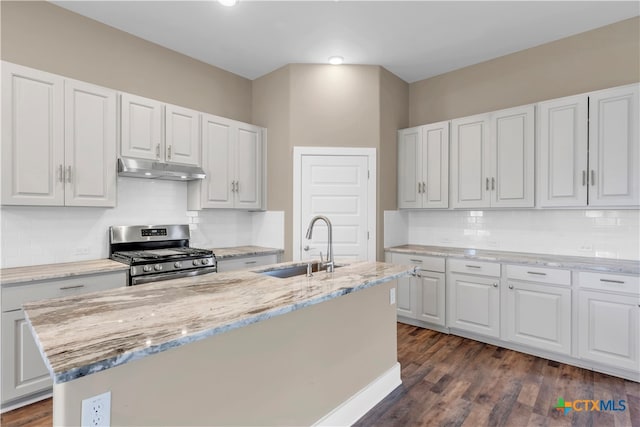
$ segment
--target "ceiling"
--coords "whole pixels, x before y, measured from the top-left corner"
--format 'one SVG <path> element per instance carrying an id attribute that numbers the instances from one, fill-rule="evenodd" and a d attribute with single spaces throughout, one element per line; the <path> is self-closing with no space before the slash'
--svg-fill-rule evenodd
<path id="1" fill-rule="evenodd" d="M 252 80 L 290 63 L 327 63 L 330 55 L 344 56 L 345 63 L 381 65 L 406 81 L 412 82 L 640 15 L 640 1 L 533 1 L 469 1 L 256 1 L 242 0 L 234 7 L 229 8 L 210 1 L 51 1 L 57 5 L 147 40 Z"/>

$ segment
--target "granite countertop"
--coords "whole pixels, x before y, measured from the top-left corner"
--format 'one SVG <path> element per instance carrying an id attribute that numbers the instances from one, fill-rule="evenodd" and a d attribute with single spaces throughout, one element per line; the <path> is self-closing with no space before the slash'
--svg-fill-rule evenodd
<path id="1" fill-rule="evenodd" d="M 254 256 L 276 254 L 280 254 L 284 253 L 284 249 L 280 249 L 265 247 L 247 245 L 249 246 L 243 246 L 220 248 L 211 248 L 215 255 L 217 260 L 223 260 L 237 257 Z"/>
<path id="2" fill-rule="evenodd" d="M 523 264 L 544 267 L 563 268 L 567 269 L 593 271 L 607 273 L 634 274 L 640 274 L 640 261 L 630 260 L 622 260 L 607 258 L 585 257 L 558 255 L 527 253 L 446 247 L 414 245 L 402 245 L 384 249 L 385 251 L 399 253 L 469 259 L 507 263 Z"/>
<path id="3" fill-rule="evenodd" d="M 108 259 L 92 260 L 64 263 L 5 268 L 0 270 L 0 283 L 3 285 L 24 283 L 42 280 L 48 280 L 83 275 L 103 273 L 119 271 L 125 271 L 129 269 L 128 265 Z"/>
<path id="4" fill-rule="evenodd" d="M 55 383 L 61 383 L 209 337 L 341 296 L 410 274 L 414 267 L 372 262 L 360 262 L 338 267 L 333 273 L 317 272 L 313 277 L 299 276 L 282 279 L 259 274 L 264 271 L 274 270 L 305 263 L 289 262 L 255 269 L 205 275 L 159 282 L 25 304 L 24 308 L 38 345 Z"/>

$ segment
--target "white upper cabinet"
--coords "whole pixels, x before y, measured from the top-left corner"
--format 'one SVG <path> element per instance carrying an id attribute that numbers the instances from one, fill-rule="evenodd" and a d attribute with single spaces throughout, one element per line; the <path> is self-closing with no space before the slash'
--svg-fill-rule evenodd
<path id="1" fill-rule="evenodd" d="M 264 209 L 266 180 L 264 167 L 265 137 L 265 130 L 257 126 L 207 114 L 203 114 L 201 127 L 202 139 L 203 168 L 207 176 L 204 180 L 189 181 L 188 208 L 192 210 L 207 208 L 219 208 L 257 210 Z"/>
<path id="2" fill-rule="evenodd" d="M 588 113 L 587 108 L 588 96 L 584 94 L 538 103 L 537 108 L 538 131 L 537 140 L 538 157 L 537 162 L 537 191 L 538 205 L 542 207 L 556 207 L 587 206 L 587 127 Z"/>
<path id="3" fill-rule="evenodd" d="M 165 157 L 168 162 L 192 165 L 200 165 L 200 131 L 199 127 L 200 113 L 196 111 L 172 105 L 167 105 L 165 109 L 166 136 L 165 141 Z"/>
<path id="4" fill-rule="evenodd" d="M 116 93 L 108 89 L 73 80 L 25 67 L 3 62 L 2 79 L 3 90 L 2 103 L 2 165 L 3 169 L 2 192 L 2 205 L 94 206 L 112 207 L 116 205 Z"/>
<path id="5" fill-rule="evenodd" d="M 74 80 L 65 80 L 65 161 L 66 167 L 65 206 L 99 206 L 112 207 L 116 206 L 116 95 L 114 91 Z"/>
<path id="6" fill-rule="evenodd" d="M 125 93 L 121 93 L 121 155 L 125 157 L 131 157 L 159 161 L 162 159 L 162 111 L 163 105 L 161 102 L 146 98 Z"/>
<path id="7" fill-rule="evenodd" d="M 200 166 L 200 132 L 199 128 L 200 112 L 164 103 L 151 99 L 125 93 L 121 93 L 121 156 L 130 157 L 162 162 Z"/>
<path id="8" fill-rule="evenodd" d="M 538 103 L 538 174 L 537 187 L 538 207 L 575 207 L 640 206 L 640 174 L 638 85 L 625 86 Z"/>
<path id="9" fill-rule="evenodd" d="M 640 151 L 639 86 L 636 84 L 628 86 L 600 91 L 589 94 L 589 206 L 640 206 Z"/>
<path id="10" fill-rule="evenodd" d="M 449 151 L 449 122 L 440 122 L 435 124 L 400 130 L 398 134 L 398 208 L 448 208 L 448 173 Z"/>
<path id="11" fill-rule="evenodd" d="M 2 63 L 2 205 L 62 205 L 64 201 L 64 182 L 63 171 L 64 163 L 63 96 L 64 79 L 59 76 L 5 62 Z"/>
<path id="12" fill-rule="evenodd" d="M 533 105 L 528 105 L 454 120 L 451 123 L 451 158 L 452 208 L 518 207 L 534 207 L 534 109 Z"/>

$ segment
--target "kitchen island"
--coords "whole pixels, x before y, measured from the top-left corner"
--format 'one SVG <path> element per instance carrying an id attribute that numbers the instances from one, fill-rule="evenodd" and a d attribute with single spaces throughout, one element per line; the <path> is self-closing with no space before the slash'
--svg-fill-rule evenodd
<path id="1" fill-rule="evenodd" d="M 54 425 L 80 425 L 82 400 L 111 391 L 111 424 L 116 425 L 282 425 L 345 424 L 351 423 L 401 383 L 396 348 L 395 279 L 412 273 L 412 267 L 360 261 L 337 269 L 333 273 L 317 272 L 312 277 L 300 276 L 280 278 L 263 275 L 261 271 L 285 268 L 292 263 L 281 264 L 258 270 L 211 274 L 27 304 L 24 308 L 43 356 L 54 379 Z"/>

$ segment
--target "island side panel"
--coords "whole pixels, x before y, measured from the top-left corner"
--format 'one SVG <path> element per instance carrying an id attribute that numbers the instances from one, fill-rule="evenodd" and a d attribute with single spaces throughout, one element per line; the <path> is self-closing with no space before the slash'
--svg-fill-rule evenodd
<path id="1" fill-rule="evenodd" d="M 390 304 L 390 289 L 396 287 L 396 280 L 379 285 L 158 354 L 68 382 L 54 385 L 54 425 L 80 425 L 81 400 L 111 390 L 111 425 L 159 426 L 164 425 L 311 425 L 395 366 L 397 362 L 396 306 Z"/>

